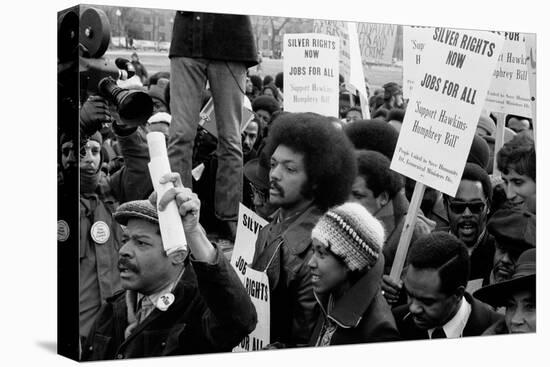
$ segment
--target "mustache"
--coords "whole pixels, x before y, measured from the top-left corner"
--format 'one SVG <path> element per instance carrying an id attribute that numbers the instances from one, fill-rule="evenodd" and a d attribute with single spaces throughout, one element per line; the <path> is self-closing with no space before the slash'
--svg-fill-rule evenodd
<path id="1" fill-rule="evenodd" d="M 126 258 L 120 258 L 118 261 L 118 268 L 124 268 L 136 273 L 140 271 L 139 270 L 137 266 L 132 263 Z"/>
<path id="2" fill-rule="evenodd" d="M 280 195 L 284 197 L 285 195 L 284 189 L 276 182 L 272 180 L 270 182 L 270 188 L 272 188 L 276 190 L 280 193 Z"/>

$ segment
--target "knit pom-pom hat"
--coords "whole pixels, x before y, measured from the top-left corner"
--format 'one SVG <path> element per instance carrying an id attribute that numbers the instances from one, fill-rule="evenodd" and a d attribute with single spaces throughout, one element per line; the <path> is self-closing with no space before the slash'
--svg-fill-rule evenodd
<path id="1" fill-rule="evenodd" d="M 317 240 L 336 256 L 342 259 L 348 268 L 353 271 L 360 271 L 365 268 L 369 269 L 374 266 L 381 252 L 385 239 L 384 226 L 360 204 L 348 202 L 339 206 L 329 209 L 320 219 L 312 231 L 312 238 Z"/>

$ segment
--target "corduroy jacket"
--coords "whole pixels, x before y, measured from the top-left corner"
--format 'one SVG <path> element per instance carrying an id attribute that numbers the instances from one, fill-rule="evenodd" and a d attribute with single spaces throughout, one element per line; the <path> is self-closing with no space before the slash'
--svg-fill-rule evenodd
<path id="1" fill-rule="evenodd" d="M 399 340 L 400 336 L 390 307 L 381 293 L 380 282 L 384 266 L 383 255 L 380 255 L 374 267 L 367 272 L 339 299 L 335 303 L 331 312 L 327 315 L 328 296 L 314 293 L 322 311 L 315 326 L 309 345 L 315 346 L 320 335 L 325 318 L 329 318 L 338 326 L 330 341 L 330 345 L 341 345 Z"/>
<path id="2" fill-rule="evenodd" d="M 243 62 L 247 68 L 256 65 L 258 61 L 257 49 L 249 16 L 243 15 L 236 15 L 178 11 L 175 16 L 169 57 L 182 57 Z"/>
<path id="3" fill-rule="evenodd" d="M 193 261 L 186 265 L 184 273 L 174 291 L 175 301 L 165 312 L 155 308 L 133 331 L 125 340 L 124 333 L 128 325 L 128 313 L 125 292 L 121 292 L 109 299 L 102 308 L 83 349 L 82 360 L 95 360 L 118 359 L 221 352 L 228 352 L 256 327 L 257 316 L 254 306 L 235 272 L 223 255 L 218 249 L 215 264 Z"/>

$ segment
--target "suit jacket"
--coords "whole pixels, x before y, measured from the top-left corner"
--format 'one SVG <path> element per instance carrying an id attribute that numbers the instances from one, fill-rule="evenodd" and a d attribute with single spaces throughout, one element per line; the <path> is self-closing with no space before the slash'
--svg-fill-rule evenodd
<path id="1" fill-rule="evenodd" d="M 464 293 L 465 300 L 471 305 L 471 312 L 462 334 L 463 337 L 472 336 L 479 336 L 483 334 L 486 329 L 496 322 L 502 319 L 503 315 L 497 313 L 488 305 L 472 297 L 469 293 Z M 403 305 L 392 309 L 401 337 L 405 340 L 429 339 L 427 330 L 421 329 L 416 326 L 410 313 L 407 305 Z"/>
<path id="2" fill-rule="evenodd" d="M 219 249 L 216 262 L 212 264 L 190 261 L 194 265 L 187 264 L 184 272 L 173 293 L 175 297 L 174 303 L 164 312 L 155 308 L 132 332 L 125 340 L 124 334 L 128 324 L 128 313 L 125 292 L 121 292 L 107 300 L 94 324 L 82 352 L 82 360 L 94 360 L 117 359 L 220 352 L 228 352 L 255 328 L 257 320 L 256 311 L 239 279 Z"/>

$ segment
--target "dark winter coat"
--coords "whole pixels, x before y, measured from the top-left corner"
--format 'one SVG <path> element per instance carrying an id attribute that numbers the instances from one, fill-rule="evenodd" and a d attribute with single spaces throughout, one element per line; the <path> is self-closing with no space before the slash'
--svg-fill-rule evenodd
<path id="1" fill-rule="evenodd" d="M 375 266 L 366 273 L 339 299 L 335 303 L 331 312 L 327 316 L 328 295 L 315 294 L 322 311 L 314 329 L 310 342 L 310 346 L 315 346 L 319 337 L 326 316 L 338 326 L 331 339 L 330 345 L 339 345 L 388 341 L 399 340 L 400 338 L 391 309 L 381 293 L 380 282 L 384 266 L 383 256 L 380 256 Z"/>
<path id="2" fill-rule="evenodd" d="M 175 297 L 174 303 L 164 312 L 155 308 L 143 322 L 138 325 L 128 338 L 124 340 L 124 334 L 128 324 L 128 314 L 125 293 L 121 292 L 109 299 L 102 309 L 87 340 L 87 344 L 83 349 L 82 360 L 94 360 L 117 359 L 222 352 L 228 352 L 255 328 L 257 320 L 256 311 L 234 270 L 218 249 L 215 264 L 192 261 L 186 267 L 184 273 L 173 293 Z"/>
<path id="3" fill-rule="evenodd" d="M 271 223 L 262 229 L 258 235 L 252 268 L 261 271 L 266 271 L 269 280 L 271 300 L 270 305 L 270 342 L 286 346 L 304 346 L 308 343 L 319 312 L 317 303 L 314 296 L 311 280 L 311 273 L 308 263 L 312 255 L 311 231 L 322 214 L 321 210 L 315 206 L 311 206 L 290 223 L 275 224 Z M 279 212 L 277 210 L 272 217 L 277 217 Z"/>
<path id="4" fill-rule="evenodd" d="M 178 11 L 175 16 L 169 57 L 182 57 L 243 62 L 247 68 L 258 64 L 256 45 L 249 16 L 243 15 L 236 15 Z"/>

